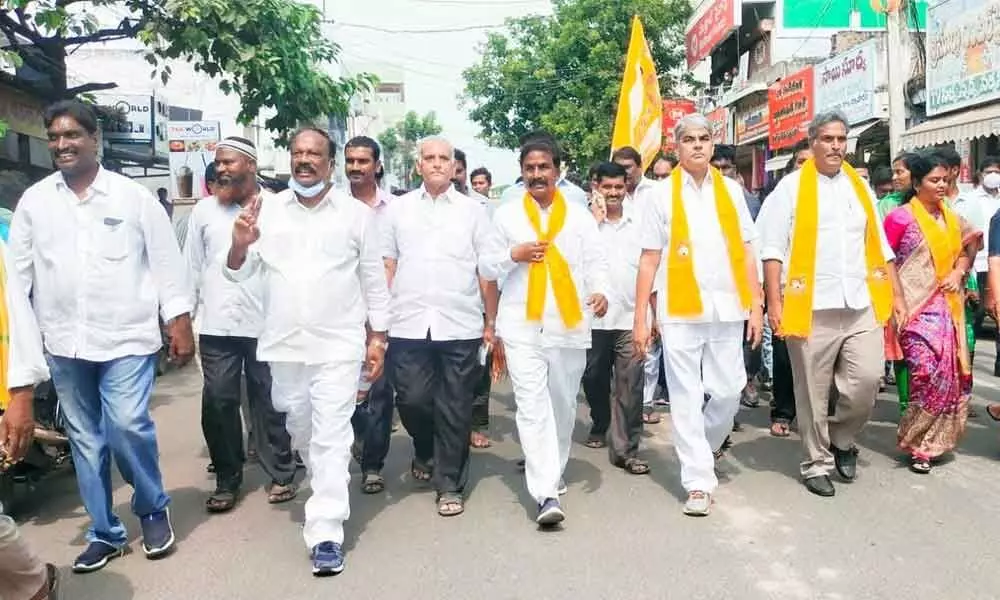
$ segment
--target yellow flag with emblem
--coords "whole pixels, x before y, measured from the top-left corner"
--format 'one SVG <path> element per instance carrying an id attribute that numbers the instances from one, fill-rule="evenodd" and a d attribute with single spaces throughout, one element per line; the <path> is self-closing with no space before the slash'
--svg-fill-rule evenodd
<path id="1" fill-rule="evenodd" d="M 629 145 L 639 151 L 642 158 L 644 171 L 651 165 L 662 145 L 662 119 L 663 105 L 656 73 L 656 68 L 644 33 L 644 29 L 638 16 L 634 16 L 632 21 L 631 36 L 627 54 L 612 142 L 612 151 Z"/>

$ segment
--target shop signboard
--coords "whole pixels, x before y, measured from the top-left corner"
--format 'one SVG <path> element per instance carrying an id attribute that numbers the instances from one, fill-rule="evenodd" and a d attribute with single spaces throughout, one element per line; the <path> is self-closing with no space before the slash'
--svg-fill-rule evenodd
<path id="1" fill-rule="evenodd" d="M 713 133 L 713 140 L 715 144 L 728 144 L 730 139 L 729 130 L 729 111 L 727 107 L 723 106 L 715 109 L 705 115 L 712 127 Z"/>
<path id="2" fill-rule="evenodd" d="M 205 169 L 214 159 L 216 147 L 220 139 L 221 128 L 218 121 L 170 121 L 167 128 L 169 151 L 169 166 L 171 177 L 171 191 L 173 200 L 178 203 L 192 203 L 210 194 L 204 180 Z"/>
<path id="3" fill-rule="evenodd" d="M 926 39 L 927 62 L 926 75 L 926 87 L 927 93 L 926 112 L 930 116 L 1000 99 L 1000 0 L 946 0 L 928 8 Z"/>
<path id="4" fill-rule="evenodd" d="M 687 66 L 691 68 L 704 59 L 737 28 L 741 25 L 741 16 L 742 4 L 741 0 L 704 0 L 703 4 L 706 8 L 688 29 L 685 35 Z"/>
<path id="5" fill-rule="evenodd" d="M 0 85 L 0 121 L 5 122 L 9 130 L 39 139 L 47 140 L 47 134 L 43 122 L 44 105 L 41 101 L 23 92 L 7 86 Z"/>
<path id="6" fill-rule="evenodd" d="M 810 66 L 795 73 L 770 86 L 768 93 L 769 119 L 769 144 L 771 151 L 792 147 L 806 136 L 806 129 L 813 116 L 813 88 L 814 82 L 813 67 Z"/>
<path id="7" fill-rule="evenodd" d="M 813 67 L 814 73 L 815 113 L 837 110 L 843 112 L 851 125 L 872 120 L 882 115 L 877 104 L 877 91 L 879 84 L 879 64 L 878 41 L 873 39 L 849 50 Z"/>
<path id="8" fill-rule="evenodd" d="M 768 115 L 768 105 L 766 100 L 735 109 L 734 118 L 734 143 L 738 145 L 744 144 L 768 133 L 769 122 Z"/>
<path id="9" fill-rule="evenodd" d="M 662 123 L 663 137 L 663 150 L 668 153 L 673 152 L 676 146 L 676 141 L 674 138 L 674 128 L 678 121 L 686 115 L 696 112 L 696 106 L 694 100 L 682 99 L 669 99 L 663 101 Z"/>

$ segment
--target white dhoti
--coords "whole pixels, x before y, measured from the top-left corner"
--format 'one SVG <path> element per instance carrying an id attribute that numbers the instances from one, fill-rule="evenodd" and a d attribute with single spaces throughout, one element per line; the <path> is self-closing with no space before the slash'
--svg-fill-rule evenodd
<path id="1" fill-rule="evenodd" d="M 517 343 L 505 340 L 507 367 L 515 396 L 517 429 L 525 459 L 525 470 L 528 492 L 539 504 L 548 498 L 557 498 L 558 485 L 568 462 L 577 410 L 577 398 L 586 364 L 586 350 L 574 348 L 544 348 L 537 345 Z"/>
<path id="2" fill-rule="evenodd" d="M 654 408 L 655 397 L 658 385 L 662 359 L 662 351 L 660 341 L 655 341 L 645 358 L 644 367 L 643 400 L 643 406 L 646 410 Z"/>
<path id="3" fill-rule="evenodd" d="M 735 322 L 691 323 L 660 323 L 664 358 L 665 376 L 670 395 L 674 442 L 681 466 L 682 485 L 687 492 L 699 491 L 713 494 L 718 484 L 714 468 L 714 452 L 720 448 L 731 431 L 739 406 L 740 393 L 747 381 L 743 360 L 743 321 Z"/>
<path id="4" fill-rule="evenodd" d="M 351 421 L 356 405 L 358 383 L 362 365 L 362 361 L 343 361 L 318 364 L 279 362 L 271 363 L 273 401 L 275 409 L 286 414 L 286 427 L 290 435 L 293 448 L 299 452 L 308 470 L 312 494 L 305 506 L 304 540 L 309 548 L 326 541 L 342 544 L 344 537 L 343 524 L 350 516 L 349 494 L 351 449 L 354 437 Z"/>

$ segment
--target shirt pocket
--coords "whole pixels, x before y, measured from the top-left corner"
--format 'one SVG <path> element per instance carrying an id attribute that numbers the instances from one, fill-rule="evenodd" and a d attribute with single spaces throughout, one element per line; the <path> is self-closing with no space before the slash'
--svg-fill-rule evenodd
<path id="1" fill-rule="evenodd" d="M 128 224 L 123 218 L 109 216 L 102 218 L 95 226 L 95 243 L 96 251 L 102 258 L 113 261 L 122 261 L 129 255 L 131 241 L 133 237 Z"/>

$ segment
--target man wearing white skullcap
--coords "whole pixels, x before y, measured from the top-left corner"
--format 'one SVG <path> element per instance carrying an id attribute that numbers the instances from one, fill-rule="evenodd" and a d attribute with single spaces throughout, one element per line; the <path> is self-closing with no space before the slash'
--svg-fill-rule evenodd
<path id="1" fill-rule="evenodd" d="M 204 378 L 201 422 L 217 482 L 215 492 L 205 501 L 208 512 L 225 512 L 236 506 L 246 454 L 243 445 L 244 432 L 240 416 L 242 376 L 245 372 L 249 412 L 250 445 L 254 446 L 263 468 L 271 479 L 267 502 L 278 503 L 292 500 L 298 492 L 293 482 L 295 467 L 289 434 L 285 431 L 285 414 L 275 411 L 271 398 L 271 376 L 268 363 L 256 360 L 257 342 L 263 323 L 261 277 L 251 277 L 237 284 L 223 275 L 223 264 L 231 242 L 233 224 L 242 209 L 261 198 L 266 202 L 270 194 L 259 187 L 256 177 L 256 150 L 250 140 L 231 136 L 218 143 L 214 165 L 217 172 L 213 196 L 202 199 L 191 212 L 184 252 L 197 295 L 200 319 L 199 347 Z"/>

